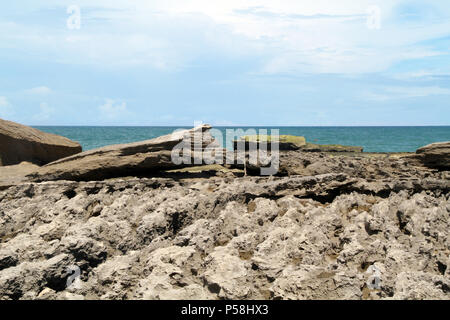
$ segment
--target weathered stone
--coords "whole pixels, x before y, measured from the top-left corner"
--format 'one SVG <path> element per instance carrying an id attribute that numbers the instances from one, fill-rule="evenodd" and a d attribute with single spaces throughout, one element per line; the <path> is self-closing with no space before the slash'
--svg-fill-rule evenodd
<path id="1" fill-rule="evenodd" d="M 233 141 L 234 145 L 234 149 L 237 150 L 241 147 L 245 147 L 245 150 L 255 149 L 255 150 L 260 148 L 261 144 L 264 144 L 267 150 L 271 150 L 271 146 L 272 142 L 270 135 L 255 135 L 253 136 L 245 136 L 241 137 L 237 140 Z M 279 135 L 277 143 L 278 149 L 282 151 L 297 150 L 306 145 L 306 141 L 304 137 L 300 136 L 284 135 Z"/>
<path id="2" fill-rule="evenodd" d="M 80 144 L 64 137 L 40 131 L 36 129 L 13 122 L 0 119 L 0 166 L 6 166 L 18 164 L 24 161 L 33 162 L 41 165 L 66 157 L 76 154 L 82 151 Z"/>
<path id="3" fill-rule="evenodd" d="M 26 162 L 22 162 L 22 163 L 15 165 L 4 166 L 0 166 L 0 191 L 14 185 L 17 185 L 28 181 L 27 175 L 31 173 L 36 171 L 39 167 L 39 166 L 32 163 Z"/>
<path id="4" fill-rule="evenodd" d="M 415 166 L 401 157 L 382 155 L 351 156 L 293 151 L 281 155 L 281 162 L 287 176 L 275 177 L 235 176 L 233 171 L 226 176 L 199 177 L 195 172 L 184 172 L 182 177 L 125 178 L 83 182 L 69 181 L 26 182 L 0 191 L 0 299 L 446 299 L 450 299 L 450 259 L 447 251 L 450 246 L 450 176 L 448 171 Z M 81 281 L 67 287 L 68 267 L 79 267 Z"/>
<path id="5" fill-rule="evenodd" d="M 355 153 L 359 153 L 363 152 L 363 147 L 357 146 L 348 146 L 336 144 L 324 145 L 308 143 L 307 143 L 302 147 L 300 149 L 301 151 L 306 152 L 330 152 L 335 153 L 342 152 Z"/>
<path id="6" fill-rule="evenodd" d="M 209 133 L 210 126 L 204 125 L 193 129 L 178 132 L 150 140 L 126 144 L 114 145 L 91 150 L 53 162 L 41 168 L 28 176 L 35 181 L 64 180 L 98 180 L 113 177 L 139 175 L 148 175 L 158 170 L 180 168 L 201 164 L 203 163 L 203 151 L 209 146 L 216 142 Z M 189 163 L 184 162 L 179 164 L 172 162 L 172 149 L 184 141 L 188 144 L 185 149 Z M 197 135 L 199 138 L 199 152 L 194 151 L 193 142 Z M 182 140 L 187 138 L 193 138 L 192 141 Z"/>
<path id="7" fill-rule="evenodd" d="M 278 141 L 278 150 L 283 151 L 291 151 L 300 150 L 304 152 L 326 152 L 337 153 L 341 152 L 354 153 L 359 153 L 363 152 L 363 147 L 355 146 L 348 146 L 335 144 L 325 145 L 315 144 L 306 142 L 305 138 L 301 136 L 285 135 L 280 135 Z M 259 149 L 262 143 L 264 143 L 267 150 L 271 150 L 271 136 L 263 135 L 256 135 L 252 136 L 245 136 L 241 137 L 237 140 L 233 141 L 235 151 L 239 147 L 243 148 L 245 146 L 245 150 L 255 149 Z"/>
<path id="8" fill-rule="evenodd" d="M 450 141 L 446 141 L 448 142 L 443 142 L 435 143 L 419 148 L 416 152 L 417 158 L 427 166 L 432 168 L 443 169 L 450 169 Z"/>
<path id="9" fill-rule="evenodd" d="M 4 252 L 0 251 L 0 270 L 15 266 L 16 265 L 18 261 L 17 254 L 12 252 Z"/>

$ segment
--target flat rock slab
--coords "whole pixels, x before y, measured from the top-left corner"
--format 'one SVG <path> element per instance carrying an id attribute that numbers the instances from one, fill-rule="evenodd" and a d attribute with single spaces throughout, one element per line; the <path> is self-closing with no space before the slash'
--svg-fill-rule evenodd
<path id="1" fill-rule="evenodd" d="M 30 180 L 37 181 L 68 180 L 80 181 L 99 180 L 114 177 L 151 174 L 153 171 L 181 168 L 201 164 L 197 160 L 199 155 L 201 160 L 203 149 L 215 142 L 209 132 L 210 126 L 204 125 L 190 130 L 186 130 L 149 140 L 134 143 L 114 145 L 104 147 L 80 153 L 76 155 L 53 162 L 40 168 L 35 172 L 29 175 Z M 189 141 L 184 139 L 188 137 L 193 138 L 198 133 L 201 138 L 201 148 L 199 153 L 195 155 L 191 144 L 186 149 L 190 163 L 185 163 L 177 164 L 172 161 L 172 149 L 183 141 Z"/>
<path id="2" fill-rule="evenodd" d="M 441 169 L 450 169 L 450 141 L 446 142 L 441 142 L 430 144 L 426 146 L 419 148 L 416 152 L 417 158 L 425 165 L 429 167 Z"/>
<path id="3" fill-rule="evenodd" d="M 300 150 L 304 152 L 332 152 L 363 153 L 363 147 L 357 146 L 349 146 L 334 144 L 327 145 L 313 144 L 306 141 L 305 137 L 301 136 L 283 135 L 279 135 L 278 148 L 281 151 L 291 151 Z M 238 150 L 239 145 L 247 150 L 252 149 L 259 149 L 262 142 L 267 145 L 263 148 L 271 149 L 271 136 L 263 135 L 258 136 L 254 135 L 252 136 L 245 136 L 233 141 L 235 150 Z"/>
<path id="4" fill-rule="evenodd" d="M 16 165 L 24 161 L 33 162 L 39 164 L 46 164 L 59 159 L 73 155 L 82 151 L 80 144 L 65 137 L 43 132 L 39 130 L 13 122 L 0 119 L 0 166 Z"/>
<path id="5" fill-rule="evenodd" d="M 264 144 L 266 149 L 271 151 L 271 147 L 272 137 L 269 135 L 252 135 L 240 137 L 238 140 L 233 141 L 235 151 L 239 149 L 239 146 L 244 147 L 245 145 L 245 150 L 255 149 L 259 149 L 262 143 Z M 281 135 L 278 138 L 278 149 L 281 151 L 297 150 L 306 145 L 306 140 L 303 136 Z"/>
<path id="6" fill-rule="evenodd" d="M 27 162 L 23 162 L 17 165 L 7 166 L 0 166 L 0 190 L 6 189 L 12 186 L 24 183 L 28 181 L 26 175 L 27 175 L 37 170 L 40 167 L 32 163 Z"/>

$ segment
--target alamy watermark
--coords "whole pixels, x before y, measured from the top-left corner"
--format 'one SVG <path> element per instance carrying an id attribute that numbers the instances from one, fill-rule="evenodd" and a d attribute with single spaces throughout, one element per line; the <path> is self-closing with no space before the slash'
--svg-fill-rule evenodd
<path id="1" fill-rule="evenodd" d="M 264 176 L 275 175 L 279 169 L 279 129 L 270 129 L 270 136 L 267 129 L 226 129 L 224 138 L 223 131 L 216 129 L 209 129 L 209 134 L 205 136 L 200 125 L 191 130 L 176 130 L 172 135 L 173 139 L 181 141 L 172 149 L 171 156 L 172 162 L 177 165 L 185 164 L 186 165 L 217 164 L 221 165 L 225 164 L 234 165 L 252 166 L 260 169 L 260 174 Z"/>
<path id="2" fill-rule="evenodd" d="M 67 20 L 66 24 L 68 29 L 73 30 L 79 30 L 81 27 L 81 10 L 79 6 L 77 5 L 70 5 L 67 9 L 67 13 L 70 15 Z"/>
<path id="3" fill-rule="evenodd" d="M 366 24 L 367 28 L 373 30 L 377 30 L 381 29 L 381 8 L 376 5 L 370 5 L 366 11 L 367 15 Z M 80 6 L 74 4 L 67 7 L 67 12 L 70 16 L 67 19 L 66 24 L 68 29 L 73 30 L 79 30 L 81 27 L 81 10 Z"/>
<path id="4" fill-rule="evenodd" d="M 81 272 L 80 268 L 76 265 L 71 265 L 69 266 L 68 266 L 66 271 L 69 276 L 68 277 L 66 281 L 66 289 L 77 289 L 77 290 L 81 289 Z"/>
<path id="5" fill-rule="evenodd" d="M 371 29 L 372 30 L 377 30 L 381 29 L 381 8 L 378 6 L 374 5 L 367 7 L 367 18 L 366 22 L 367 28 Z"/>
<path id="6" fill-rule="evenodd" d="M 367 270 L 366 273 L 370 274 L 366 283 L 367 287 L 372 290 L 380 290 L 381 288 L 381 272 L 375 265 L 371 265 Z"/>

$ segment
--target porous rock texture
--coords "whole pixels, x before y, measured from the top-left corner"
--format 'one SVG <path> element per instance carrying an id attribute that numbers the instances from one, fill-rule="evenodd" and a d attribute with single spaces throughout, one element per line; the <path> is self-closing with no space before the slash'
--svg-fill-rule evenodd
<path id="1" fill-rule="evenodd" d="M 31 162 L 41 165 L 66 157 L 73 155 L 82 151 L 80 144 L 65 137 L 43 132 L 39 130 L 13 122 L 0 119 L 0 166 L 16 165 L 24 161 Z"/>
<path id="2" fill-rule="evenodd" d="M 28 181 L 29 179 L 25 176 L 37 170 L 40 167 L 32 163 L 27 162 L 23 162 L 17 165 L 5 166 L 0 166 L 0 190 L 6 189 L 13 185 L 18 185 Z"/>
<path id="3" fill-rule="evenodd" d="M 283 177 L 239 177 L 229 172 L 206 177 L 164 176 L 149 178 L 125 178 L 86 182 L 60 181 L 21 184 L 0 192 L 0 299 L 450 299 L 450 221 L 450 172 L 417 167 L 400 158 L 382 157 L 353 158 L 321 154 L 299 155 L 286 166 Z M 80 281 L 68 286 L 69 271 L 80 267 Z M 373 269 L 379 272 L 379 288 L 370 286 L 374 277 Z M 292 160 L 295 154 L 284 155 Z"/>
<path id="4" fill-rule="evenodd" d="M 450 169 L 450 141 L 442 142 L 430 144 L 426 146 L 419 148 L 416 152 L 416 157 L 421 161 L 427 166 L 435 168 L 446 169 Z"/>

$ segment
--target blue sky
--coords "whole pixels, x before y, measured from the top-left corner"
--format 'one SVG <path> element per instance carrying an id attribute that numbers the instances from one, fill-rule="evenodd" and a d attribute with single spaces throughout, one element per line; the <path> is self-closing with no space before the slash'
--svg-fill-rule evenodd
<path id="1" fill-rule="evenodd" d="M 123 1 L 107 0 L 73 1 L 51 0 L 45 1 L 19 0 L 0 4 L 0 117 L 31 125 L 190 125 L 197 121 L 220 125 L 328 126 L 353 125 L 450 125 L 450 4 L 448 0 L 415 1 L 411 0 L 341 0 L 218 1 L 208 0 L 149 1 L 145 0 Z M 67 11 L 72 4 L 80 9 L 80 26 L 74 25 L 74 11 Z"/>

